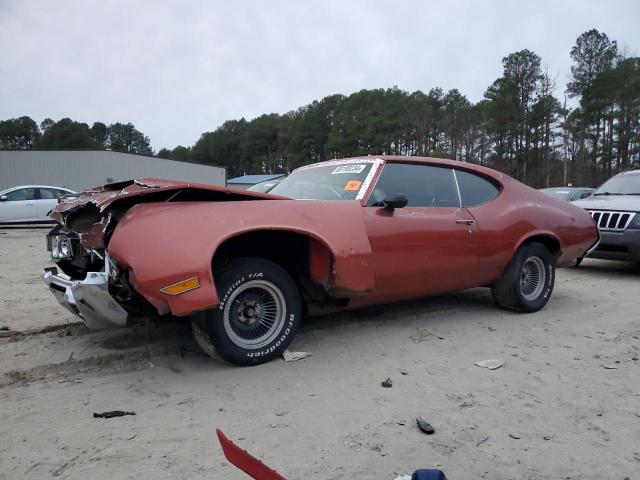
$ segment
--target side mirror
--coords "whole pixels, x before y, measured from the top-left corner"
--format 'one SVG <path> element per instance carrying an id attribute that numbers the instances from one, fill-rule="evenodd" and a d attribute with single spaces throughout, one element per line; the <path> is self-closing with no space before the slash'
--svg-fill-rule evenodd
<path id="1" fill-rule="evenodd" d="M 408 203 L 408 199 L 406 195 L 402 193 L 398 193 L 387 196 L 383 201 L 385 209 L 393 210 L 393 209 L 405 207 Z"/>
<path id="2" fill-rule="evenodd" d="M 7 195 L 4 195 L 0 196 L 0 201 L 2 201 L 3 202 L 8 200 L 8 196 Z"/>

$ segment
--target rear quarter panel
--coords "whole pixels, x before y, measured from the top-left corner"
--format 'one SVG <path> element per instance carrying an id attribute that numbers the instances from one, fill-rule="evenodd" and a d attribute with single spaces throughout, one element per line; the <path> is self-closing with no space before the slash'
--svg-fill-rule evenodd
<path id="1" fill-rule="evenodd" d="M 523 184 L 507 176 L 503 176 L 500 180 L 503 185 L 503 190 L 497 198 L 484 204 L 468 208 L 478 224 L 478 242 L 481 247 L 479 253 L 479 266 L 486 274 L 486 284 L 495 283 L 509 263 L 518 248 L 531 237 L 542 236 L 556 240 L 561 247 L 556 255 L 557 263 L 562 266 L 583 255 L 598 239 L 597 229 L 588 212 L 567 202 L 556 199 Z"/>

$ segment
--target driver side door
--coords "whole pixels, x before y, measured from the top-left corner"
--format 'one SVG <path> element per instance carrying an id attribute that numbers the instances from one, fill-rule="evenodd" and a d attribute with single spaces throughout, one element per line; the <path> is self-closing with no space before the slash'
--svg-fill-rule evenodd
<path id="1" fill-rule="evenodd" d="M 466 209 L 462 208 L 453 169 L 441 166 L 393 162 L 385 165 L 367 205 L 363 209 L 364 222 L 373 253 L 373 266 L 376 284 L 374 294 L 376 303 L 417 297 L 475 286 L 478 260 L 477 229 L 474 218 Z M 408 200 L 407 207 L 392 209 L 375 206 L 379 198 L 403 192 Z"/>

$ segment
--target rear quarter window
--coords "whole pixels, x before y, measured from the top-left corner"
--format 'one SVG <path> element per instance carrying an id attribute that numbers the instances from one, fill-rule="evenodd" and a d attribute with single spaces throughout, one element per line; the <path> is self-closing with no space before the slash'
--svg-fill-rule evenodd
<path id="1" fill-rule="evenodd" d="M 497 197 L 500 192 L 500 188 L 492 182 L 478 175 L 457 169 L 455 171 L 460 191 L 461 199 L 463 207 L 469 207 L 482 204 L 490 201 Z"/>

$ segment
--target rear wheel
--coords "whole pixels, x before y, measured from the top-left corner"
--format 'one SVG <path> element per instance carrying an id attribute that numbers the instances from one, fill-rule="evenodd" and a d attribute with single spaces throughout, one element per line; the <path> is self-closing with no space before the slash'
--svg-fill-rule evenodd
<path id="1" fill-rule="evenodd" d="M 299 327 L 301 318 L 301 302 L 299 292 L 295 283 L 289 274 L 277 264 L 266 260 L 255 258 L 243 258 L 231 262 L 229 269 L 216 281 L 220 295 L 220 303 L 217 308 L 192 316 L 192 326 L 196 342 L 208 354 L 215 357 L 214 353 L 235 364 L 250 365 L 263 363 L 281 355 L 290 343 Z"/>
<path id="2" fill-rule="evenodd" d="M 495 302 L 504 307 L 524 312 L 534 312 L 543 308 L 549 300 L 553 290 L 555 278 L 555 258 L 544 245 L 537 243 L 528 243 L 519 248 L 511 262 L 498 282 L 492 286 L 492 292 Z"/>

